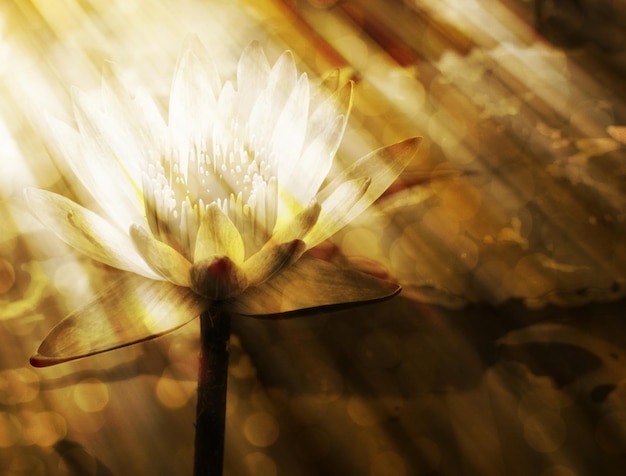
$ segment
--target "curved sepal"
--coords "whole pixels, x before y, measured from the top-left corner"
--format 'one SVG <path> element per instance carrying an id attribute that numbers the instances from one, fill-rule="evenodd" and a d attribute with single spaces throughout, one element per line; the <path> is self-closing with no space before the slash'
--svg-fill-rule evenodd
<path id="1" fill-rule="evenodd" d="M 138 225 L 133 225 L 130 229 L 130 235 L 137 251 L 149 266 L 156 272 L 171 283 L 181 286 L 188 287 L 190 283 L 189 276 L 192 265 L 188 260 L 173 248 L 155 239 L 149 231 Z"/>
<path id="2" fill-rule="evenodd" d="M 243 315 L 264 318 L 288 318 L 311 313 L 344 308 L 387 299 L 399 293 L 401 289 L 400 285 L 351 269 L 344 269 L 327 262 L 307 256 L 304 256 L 294 264 L 260 286 L 248 289 L 242 294 L 221 304 L 228 311 Z"/>
<path id="3" fill-rule="evenodd" d="M 305 250 L 305 243 L 297 238 L 289 242 L 281 243 L 277 244 L 273 241 L 269 241 L 263 248 L 251 257 L 244 263 L 243 268 L 246 274 L 249 286 L 256 286 L 266 281 L 286 268 L 287 268 L 299 258 Z"/>
<path id="4" fill-rule="evenodd" d="M 38 367 L 44 367 L 104 352 L 154 338 L 174 330 L 193 320 L 208 306 L 208 301 L 197 295 L 187 288 L 176 286 L 168 282 L 149 280 L 133 274 L 127 274 L 105 290 L 94 300 L 68 315 L 48 334 L 38 349 L 37 354 L 30 359 L 31 365 Z"/>

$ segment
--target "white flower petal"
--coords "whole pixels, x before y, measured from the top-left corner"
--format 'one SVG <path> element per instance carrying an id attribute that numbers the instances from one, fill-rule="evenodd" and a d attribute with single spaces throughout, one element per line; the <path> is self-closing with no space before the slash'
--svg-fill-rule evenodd
<path id="1" fill-rule="evenodd" d="M 112 65 L 107 63 L 103 71 L 102 93 L 104 98 L 103 105 L 107 114 L 112 117 L 127 134 L 137 141 L 136 145 L 144 154 L 160 149 L 163 145 L 164 139 L 167 135 L 167 126 L 159 108 L 149 93 L 144 88 L 139 88 L 131 94 L 115 73 Z M 128 154 L 120 155 L 120 160 L 131 160 L 135 162 L 135 179 L 138 184 L 142 182 L 142 170 L 140 161 Z"/>
<path id="2" fill-rule="evenodd" d="M 83 91 L 73 87 L 72 94 L 74 113 L 78 128 L 87 146 L 108 158 L 111 166 L 111 172 L 119 174 L 132 182 L 135 188 L 141 183 L 141 157 L 140 150 L 132 133 L 132 129 L 128 130 L 133 118 L 131 111 L 121 111 L 103 95 L 98 102 L 92 97 Z M 103 89 L 107 88 L 103 84 Z"/>
<path id="3" fill-rule="evenodd" d="M 254 41 L 249 44 L 244 50 L 239 61 L 237 69 L 237 80 L 238 102 L 237 106 L 242 118 L 249 117 L 251 109 L 255 103 L 261 92 L 265 88 L 269 74 L 271 69 L 264 52 L 262 48 L 258 42 Z"/>
<path id="4" fill-rule="evenodd" d="M 309 138 L 315 138 L 326 129 L 328 123 L 333 122 L 336 117 L 342 117 L 344 122 L 340 124 L 342 136 L 352 107 L 353 82 L 349 81 L 329 96 L 320 104 L 311 111 L 311 116 L 309 120 Z M 337 149 L 339 144 L 334 145 Z"/>
<path id="5" fill-rule="evenodd" d="M 223 156 L 232 150 L 234 142 L 242 131 L 237 124 L 235 127 L 237 94 L 231 82 L 227 81 L 224 85 L 217 100 L 217 115 L 218 119 L 213 123 L 212 136 L 212 149 L 207 150 L 215 158 Z M 237 130 L 233 130 L 236 126 Z"/>
<path id="6" fill-rule="evenodd" d="M 265 146 L 266 150 L 261 152 L 270 153 L 271 138 L 276 129 L 277 123 L 289 99 L 296 88 L 298 81 L 297 72 L 293 58 L 289 51 L 281 55 L 271 70 L 264 89 L 258 93 L 254 99 L 254 103 L 246 123 L 250 136 L 258 141 L 258 145 Z M 246 117 L 240 114 L 240 120 L 245 121 Z M 299 90 L 295 97 L 296 101 L 300 94 Z"/>
<path id="7" fill-rule="evenodd" d="M 129 271 L 153 279 L 162 279 L 150 269 L 137 253 L 129 236 L 120 232 L 101 217 L 60 195 L 42 190 L 29 188 L 25 192 L 26 198 L 31 210 L 36 217 L 63 240 L 78 251 L 100 262 L 122 270 Z"/>
<path id="8" fill-rule="evenodd" d="M 86 163 L 85 157 L 87 157 L 84 151 L 82 143 L 83 139 L 77 130 L 66 123 L 46 114 L 49 140 L 47 144 L 56 163 L 61 166 L 61 171 L 73 185 L 79 200 L 82 203 L 99 206 L 94 194 L 92 175 Z M 101 208 L 98 211 L 106 215 L 106 211 Z"/>
<path id="9" fill-rule="evenodd" d="M 234 117 L 235 106 L 237 95 L 239 94 L 235 89 L 231 81 L 226 81 L 219 94 L 217 102 L 219 115 L 222 119 Z M 228 124 L 219 124 L 215 123 L 214 127 L 221 126 L 226 127 Z"/>
<path id="10" fill-rule="evenodd" d="M 102 262 L 152 279 L 128 276 L 92 303 L 63 320 L 46 339 L 33 359 L 33 365 L 49 365 L 126 345 L 165 333 L 189 321 L 216 299 L 232 311 L 252 315 L 272 315 L 382 299 L 398 292 L 397 286 L 360 273 L 342 270 L 323 262 L 306 258 L 297 263 L 306 249 L 331 236 L 373 202 L 393 182 L 414 155 L 418 141 L 414 139 L 377 151 L 358 161 L 321 191 L 345 130 L 351 104 L 352 83 L 334 92 L 310 87 L 306 74 L 298 75 L 293 55 L 287 51 L 271 67 L 258 42 L 249 44 L 237 65 L 237 82 L 222 84 L 197 37 L 191 37 L 183 49 L 172 85 L 167 124 L 154 100 L 144 90 L 132 97 L 111 70 L 105 70 L 102 93 L 103 104 L 91 102 L 83 93 L 75 92 L 75 114 L 80 134 L 57 122 L 50 123 L 59 136 L 57 147 L 109 221 L 61 196 L 40 190 L 29 190 L 26 195 L 35 214 L 70 245 Z"/>
<path id="11" fill-rule="evenodd" d="M 293 55 L 290 51 L 285 51 L 278 59 L 271 69 L 267 82 L 267 89 L 271 94 L 271 101 L 274 109 L 274 113 L 278 118 L 278 113 L 282 110 L 292 92 L 296 88 L 298 81 L 298 74 Z"/>
<path id="12" fill-rule="evenodd" d="M 213 202 L 208 208 L 206 213 L 203 217 L 197 236 L 194 254 L 194 262 L 196 262 L 207 259 L 213 256 L 228 256 L 232 261 L 238 265 L 243 262 L 245 250 L 243 240 L 239 232 L 228 216 L 224 214 L 220 208 Z"/>
<path id="13" fill-rule="evenodd" d="M 176 146 L 179 152 L 180 169 L 186 178 L 189 155 L 194 146 L 206 146 L 205 142 L 209 139 L 208 132 L 212 130 L 212 125 L 215 119 L 217 90 L 219 90 L 219 82 L 217 74 L 209 61 L 205 58 L 206 53 L 198 42 L 190 38 L 188 46 L 192 49 L 186 49 L 180 59 L 173 81 L 170 98 L 168 123 Z"/>
<path id="14" fill-rule="evenodd" d="M 289 97 L 274 127 L 271 142 L 272 146 L 272 150 L 271 154 L 278 159 L 279 168 L 278 173 L 279 177 L 288 177 L 295 166 L 299 166 L 298 159 L 301 154 L 307 131 L 309 109 L 309 82 L 306 75 L 302 75 L 298 81 L 296 86 Z"/>
<path id="15" fill-rule="evenodd" d="M 335 154 L 343 136 L 345 117 L 340 116 L 331 120 L 326 124 L 326 128 L 309 144 L 303 152 L 296 166 L 287 177 L 285 181 L 286 186 L 296 201 L 305 203 L 315 196 L 326 177 L 332 165 Z"/>
<path id="16" fill-rule="evenodd" d="M 115 160 L 119 161 L 123 169 L 131 178 L 135 184 L 141 184 L 142 170 L 142 164 L 141 157 L 144 149 L 142 135 L 146 118 L 137 113 L 137 108 L 129 93 L 115 73 L 110 63 L 104 64 L 101 88 L 102 104 L 102 113 L 90 118 L 97 126 L 104 140 L 110 149 Z"/>
<path id="17" fill-rule="evenodd" d="M 196 33 L 186 37 L 182 46 L 182 51 L 188 50 L 193 52 L 194 54 L 202 64 L 204 73 L 207 75 L 203 80 L 208 82 L 214 98 L 216 97 L 222 86 L 222 82 L 218 71 L 206 48 Z"/>
<path id="18" fill-rule="evenodd" d="M 272 67 L 267 83 L 267 89 L 274 92 L 278 97 L 282 97 L 282 103 L 284 103 L 295 86 L 298 80 L 298 70 L 291 51 L 285 51 L 276 61 Z"/>
<path id="19" fill-rule="evenodd" d="M 107 215 L 112 223 L 116 224 L 121 230 L 127 230 L 131 224 L 139 222 L 144 214 L 140 182 L 136 181 L 136 173 L 122 161 L 118 159 L 118 154 L 124 155 L 126 161 L 136 160 L 142 155 L 137 148 L 126 149 L 124 143 L 117 143 L 115 119 L 107 117 L 96 107 L 84 92 L 73 89 L 74 113 L 80 133 L 81 154 L 74 150 L 64 157 L 76 175 Z M 58 126 L 57 122 L 51 123 L 51 127 Z M 110 183 L 116 183 L 115 187 L 111 187 Z"/>
<path id="20" fill-rule="evenodd" d="M 313 247 L 329 237 L 360 214 L 376 200 L 397 178 L 415 156 L 421 140 L 420 138 L 411 138 L 401 142 L 376 150 L 360 159 L 342 172 L 316 196 L 322 205 L 323 212 L 317 226 L 307 238 L 307 248 Z M 347 180 L 361 180 L 366 177 L 372 181 L 363 196 L 341 217 L 331 218 L 330 207 L 325 204 Z M 335 224 L 327 219 L 336 220 Z M 328 210 L 328 215 L 324 214 Z"/>
<path id="21" fill-rule="evenodd" d="M 107 351 L 157 337 L 174 330 L 191 321 L 208 307 L 209 302 L 194 293 L 190 289 L 176 286 L 168 282 L 148 280 L 128 274 L 103 291 L 97 299 L 67 316 L 49 333 L 40 346 L 37 354 L 31 358 L 32 365 L 39 367 L 52 365 Z"/>
<path id="22" fill-rule="evenodd" d="M 133 225 L 130 229 L 130 235 L 138 252 L 153 270 L 174 284 L 181 286 L 189 287 L 190 281 L 189 275 L 192 265 L 185 257 L 171 247 L 154 238 L 151 233 L 141 226 Z"/>
<path id="23" fill-rule="evenodd" d="M 308 122 L 307 137 L 304 148 L 298 160 L 287 166 L 280 161 L 279 177 L 285 177 L 281 181 L 290 195 L 287 199 L 285 193 L 281 195 L 282 199 L 279 203 L 279 217 L 284 214 L 290 216 L 293 209 L 298 203 L 302 204 L 307 203 L 315 196 L 330 170 L 336 153 L 344 134 L 351 105 L 352 83 L 349 82 L 327 99 L 312 112 Z"/>
<path id="24" fill-rule="evenodd" d="M 242 294 L 222 304 L 229 312 L 258 317 L 291 317 L 309 312 L 338 309 L 388 299 L 400 291 L 399 285 L 353 270 L 340 268 L 327 262 L 304 256 L 290 267 L 258 287 L 249 288 Z"/>

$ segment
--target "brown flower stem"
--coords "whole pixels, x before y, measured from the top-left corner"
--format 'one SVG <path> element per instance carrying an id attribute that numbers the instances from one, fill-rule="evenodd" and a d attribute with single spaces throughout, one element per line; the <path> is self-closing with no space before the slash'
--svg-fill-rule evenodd
<path id="1" fill-rule="evenodd" d="M 194 476 L 222 476 L 224 454 L 226 401 L 228 365 L 228 348 L 230 333 L 230 314 L 218 308 L 212 308 L 201 314 L 201 348 L 198 379 L 195 446 L 194 467 Z"/>

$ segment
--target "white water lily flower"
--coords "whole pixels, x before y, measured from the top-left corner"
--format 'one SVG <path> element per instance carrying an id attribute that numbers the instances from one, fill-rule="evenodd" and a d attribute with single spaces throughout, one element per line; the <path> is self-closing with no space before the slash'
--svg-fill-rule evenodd
<path id="1" fill-rule="evenodd" d="M 258 43 L 247 46 L 237 66 L 236 81 L 222 82 L 198 41 L 194 39 L 180 58 L 172 86 L 167 123 L 148 94 L 141 91 L 131 96 L 111 74 L 104 79 L 100 104 L 82 92 L 74 92 L 76 129 L 58 121 L 50 120 L 60 153 L 97 205 L 93 211 L 57 194 L 35 188 L 25 191 L 32 212 L 68 244 L 97 261 L 131 273 L 105 290 L 99 298 L 65 318 L 45 339 L 32 361 L 34 365 L 48 365 L 119 347 L 160 335 L 186 323 L 216 302 L 228 311 L 246 315 L 271 315 L 322 306 L 381 299 L 399 291 L 397 285 L 302 255 L 346 225 L 382 194 L 414 156 L 419 140 L 414 138 L 370 153 L 329 181 L 327 177 L 345 129 L 351 103 L 352 87 L 350 83 L 334 91 L 312 86 L 305 74 L 298 74 L 292 55 L 287 51 L 271 66 Z"/>

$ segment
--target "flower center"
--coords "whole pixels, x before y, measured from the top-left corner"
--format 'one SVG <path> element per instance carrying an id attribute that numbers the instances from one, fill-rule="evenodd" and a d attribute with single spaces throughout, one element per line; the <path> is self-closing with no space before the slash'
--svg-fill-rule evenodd
<path id="1" fill-rule="evenodd" d="M 190 272 L 191 289 L 198 294 L 212 300 L 223 300 L 243 292 L 248 285 L 245 273 L 234 263 L 227 257 L 216 257 L 195 263 Z"/>
<path id="2" fill-rule="evenodd" d="M 167 150 L 148 154 L 147 166 L 143 172 L 143 187 L 146 216 L 152 232 L 157 239 L 168 244 L 192 261 L 196 237 L 202 217 L 211 203 L 215 203 L 226 213 L 242 235 L 247 257 L 260 248 L 269 238 L 276 222 L 277 194 L 276 162 L 263 145 L 254 139 L 243 141 L 237 137 L 237 126 L 230 131 L 231 140 L 214 140 L 213 147 L 193 145 L 186 150 L 172 147 Z"/>

